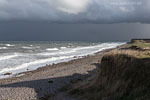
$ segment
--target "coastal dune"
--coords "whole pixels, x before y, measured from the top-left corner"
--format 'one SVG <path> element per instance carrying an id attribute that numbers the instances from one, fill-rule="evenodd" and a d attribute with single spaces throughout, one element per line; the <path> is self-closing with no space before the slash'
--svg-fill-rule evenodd
<path id="1" fill-rule="evenodd" d="M 86 80 L 78 83 L 72 86 L 72 89 L 69 89 L 68 92 L 73 95 L 75 95 L 81 98 L 86 98 L 89 100 L 150 100 L 150 79 L 149 81 L 150 73 L 150 52 L 149 54 L 150 49 L 144 49 L 150 47 L 150 43 L 143 41 L 139 41 L 133 42 L 123 46 L 123 47 L 109 52 L 105 55 L 103 56 L 95 74 L 91 80 L 89 81 Z"/>

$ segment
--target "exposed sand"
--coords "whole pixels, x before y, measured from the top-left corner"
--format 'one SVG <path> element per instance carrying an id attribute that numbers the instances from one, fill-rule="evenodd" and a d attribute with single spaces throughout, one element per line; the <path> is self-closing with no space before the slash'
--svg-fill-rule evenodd
<path id="1" fill-rule="evenodd" d="M 22 73 L 19 75 L 15 77 L 6 79 L 1 79 L 0 82 L 0 100 L 37 100 L 42 97 L 43 97 L 48 94 L 54 94 L 58 92 L 61 87 L 67 84 L 72 84 L 69 82 L 73 79 L 75 79 L 85 75 L 91 74 L 96 68 L 95 64 L 94 66 L 93 64 L 98 62 L 101 58 L 103 54 L 110 50 L 107 50 L 96 54 L 92 56 L 88 56 L 84 58 L 79 59 L 67 62 L 68 63 L 60 63 L 55 65 L 51 65 L 40 68 L 34 71 L 26 72 Z M 67 98 L 63 99 L 63 96 L 61 100 L 77 100 L 75 99 Z M 55 98 L 55 100 L 60 100 L 60 98 Z"/>

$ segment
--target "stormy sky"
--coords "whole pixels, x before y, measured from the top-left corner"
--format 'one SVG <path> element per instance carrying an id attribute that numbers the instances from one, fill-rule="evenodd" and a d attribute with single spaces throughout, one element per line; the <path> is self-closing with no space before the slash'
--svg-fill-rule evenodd
<path id="1" fill-rule="evenodd" d="M 150 0 L 0 0 L 0 40 L 3 41 L 13 40 L 14 41 L 22 41 L 26 40 L 31 41 L 45 40 L 50 41 L 108 41 L 126 41 L 132 38 L 146 38 L 150 37 Z"/>

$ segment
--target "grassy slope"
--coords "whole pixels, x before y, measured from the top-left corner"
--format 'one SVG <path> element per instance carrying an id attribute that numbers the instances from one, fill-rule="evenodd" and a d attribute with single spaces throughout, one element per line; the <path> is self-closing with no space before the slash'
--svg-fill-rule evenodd
<path id="1" fill-rule="evenodd" d="M 100 66 L 97 71 L 92 81 L 81 82 L 74 86 L 74 89 L 70 90 L 70 93 L 82 97 L 87 98 L 90 100 L 150 100 L 150 50 L 142 51 L 146 49 L 143 48 L 148 48 L 150 47 L 150 43 L 146 43 L 138 41 L 131 44 L 125 46 L 129 48 L 133 45 L 137 45 L 135 46 L 141 49 L 139 50 L 131 49 L 127 49 L 115 50 L 109 53 L 103 57 Z"/>
<path id="2" fill-rule="evenodd" d="M 135 41 L 132 43 L 127 45 L 130 47 L 136 47 L 140 49 L 150 49 L 150 43 L 145 43 L 147 42 L 141 40 L 139 41 Z"/>

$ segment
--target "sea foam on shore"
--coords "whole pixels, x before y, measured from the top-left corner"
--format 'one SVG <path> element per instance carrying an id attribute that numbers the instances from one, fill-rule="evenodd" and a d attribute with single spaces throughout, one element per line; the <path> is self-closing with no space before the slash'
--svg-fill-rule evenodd
<path id="1" fill-rule="evenodd" d="M 6 78 L 11 76 L 17 73 L 33 70 L 34 70 L 42 66 L 44 66 L 47 64 L 51 64 L 55 63 L 66 62 L 75 59 L 85 56 L 90 55 L 103 50 L 114 48 L 125 43 L 120 42 L 106 43 L 93 43 L 75 42 L 15 42 L 13 43 L 0 43 L 0 47 L 6 46 L 8 47 L 4 50 L 5 49 L 0 49 L 0 78 Z M 5 73 L 12 73 L 12 75 L 6 76 Z"/>

